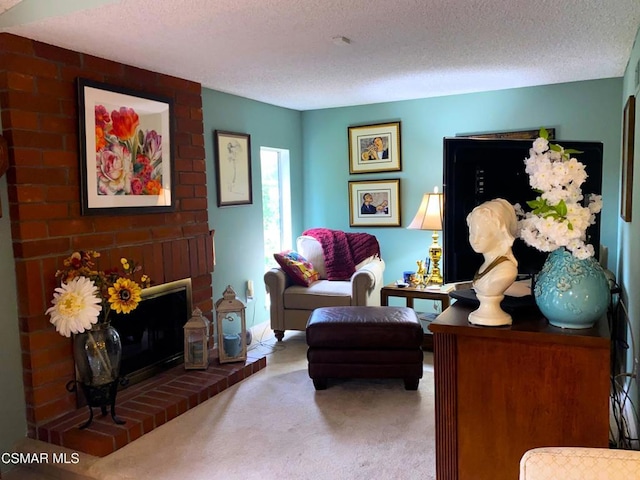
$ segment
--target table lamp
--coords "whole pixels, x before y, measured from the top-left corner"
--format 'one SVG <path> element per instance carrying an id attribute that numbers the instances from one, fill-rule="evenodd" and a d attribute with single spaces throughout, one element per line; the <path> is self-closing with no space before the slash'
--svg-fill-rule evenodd
<path id="1" fill-rule="evenodd" d="M 428 276 L 427 284 L 434 284 L 441 285 L 443 281 L 439 266 L 442 255 L 442 249 L 438 243 L 439 236 L 437 232 L 442 230 L 443 216 L 443 194 L 438 192 L 438 187 L 435 187 L 433 193 L 425 193 L 420 204 L 418 211 L 413 219 L 407 228 L 409 229 L 432 230 L 433 232 L 432 238 L 434 240 L 429 248 L 429 255 L 431 266 L 431 271 Z"/>

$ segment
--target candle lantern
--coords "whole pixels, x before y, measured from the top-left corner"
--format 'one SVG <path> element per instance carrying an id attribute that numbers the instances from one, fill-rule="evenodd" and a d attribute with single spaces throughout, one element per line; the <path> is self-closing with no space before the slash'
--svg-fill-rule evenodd
<path id="1" fill-rule="evenodd" d="M 247 358 L 245 306 L 241 301 L 237 299 L 236 294 L 230 284 L 223 293 L 223 298 L 219 299 L 215 304 L 219 359 L 220 363 L 243 361 Z"/>
<path id="2" fill-rule="evenodd" d="M 209 322 L 197 307 L 193 312 L 191 318 L 184 324 L 184 365 L 185 369 L 206 369 L 208 366 L 208 350 L 209 328 Z"/>

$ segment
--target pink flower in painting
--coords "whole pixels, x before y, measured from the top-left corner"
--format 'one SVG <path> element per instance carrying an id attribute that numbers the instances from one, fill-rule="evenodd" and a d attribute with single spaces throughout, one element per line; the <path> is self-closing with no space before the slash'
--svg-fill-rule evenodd
<path id="1" fill-rule="evenodd" d="M 104 130 L 106 125 L 110 123 L 111 119 L 109 113 L 103 105 L 95 105 L 95 119 L 96 127 L 99 127 Z"/>
<path id="2" fill-rule="evenodd" d="M 161 160 L 162 154 L 162 136 L 158 134 L 155 130 L 146 132 L 144 144 L 144 154 L 149 158 L 152 163 Z"/>
<path id="3" fill-rule="evenodd" d="M 112 195 L 122 193 L 129 193 L 130 189 L 129 176 L 130 178 L 130 153 L 125 147 L 114 145 L 111 150 L 104 149 L 97 153 L 98 186 L 100 194 L 107 195 Z"/>
<path id="4" fill-rule="evenodd" d="M 143 192 L 143 187 L 144 189 L 143 183 L 139 177 L 133 177 L 131 181 L 131 191 L 133 195 L 141 195 L 145 192 Z"/>
<path id="5" fill-rule="evenodd" d="M 153 173 L 153 168 L 151 164 L 149 159 L 143 155 L 138 155 L 134 169 L 134 172 L 139 176 L 144 179 L 145 182 L 149 180 Z"/>

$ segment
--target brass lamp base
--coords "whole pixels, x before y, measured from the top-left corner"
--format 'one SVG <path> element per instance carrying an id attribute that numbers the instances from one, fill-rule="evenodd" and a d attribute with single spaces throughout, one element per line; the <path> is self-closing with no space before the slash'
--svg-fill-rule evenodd
<path id="1" fill-rule="evenodd" d="M 427 285 L 443 285 L 443 278 L 439 267 L 439 263 L 441 259 L 442 255 L 442 248 L 438 244 L 438 239 L 439 237 L 436 231 L 434 231 L 432 236 L 433 242 L 429 249 L 429 254 L 431 266 L 431 271 L 428 276 L 426 282 Z"/>

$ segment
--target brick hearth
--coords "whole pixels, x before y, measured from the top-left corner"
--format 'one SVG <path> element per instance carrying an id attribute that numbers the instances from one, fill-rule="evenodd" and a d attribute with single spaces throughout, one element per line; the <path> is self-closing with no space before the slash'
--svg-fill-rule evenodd
<path id="1" fill-rule="evenodd" d="M 249 351 L 246 363 L 233 363 L 219 364 L 215 348 L 212 352 L 213 357 L 207 370 L 186 370 L 180 365 L 125 389 L 118 393 L 116 405 L 116 415 L 127 422 L 123 425 L 118 425 L 113 422 L 110 415 L 102 417 L 99 408 L 94 408 L 94 419 L 90 426 L 83 430 L 77 428 L 89 418 L 89 412 L 86 406 L 38 427 L 37 439 L 100 457 L 110 454 L 142 436 L 262 369 L 266 367 L 266 357 L 256 351 Z"/>

